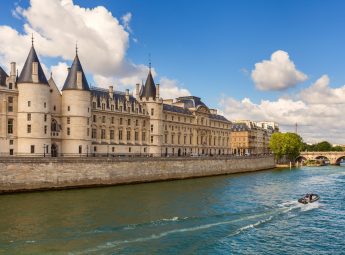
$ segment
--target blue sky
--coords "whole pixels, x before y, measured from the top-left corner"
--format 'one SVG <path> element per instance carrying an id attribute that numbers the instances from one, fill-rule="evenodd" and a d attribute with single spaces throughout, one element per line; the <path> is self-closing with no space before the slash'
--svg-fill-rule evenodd
<path id="1" fill-rule="evenodd" d="M 97 6 L 104 6 L 118 20 L 127 13 L 131 13 L 129 40 L 128 48 L 125 53 L 126 59 L 136 64 L 148 65 L 148 55 L 151 54 L 152 64 L 158 74 L 156 80 L 163 76 L 177 81 L 178 86 L 185 88 L 192 94 L 199 96 L 210 106 L 219 108 L 226 114 L 245 118 L 245 112 L 251 109 L 262 111 L 262 99 L 274 103 L 283 98 L 290 98 L 294 104 L 300 99 L 306 104 L 305 113 L 297 106 L 288 113 L 292 114 L 298 108 L 299 119 L 295 120 L 303 124 L 303 117 L 312 110 L 316 112 L 313 99 L 305 101 L 300 93 L 311 86 L 324 74 L 331 80 L 327 86 L 331 89 L 339 88 L 345 84 L 345 32 L 345 1 L 297 0 L 281 1 L 271 0 L 251 1 L 247 0 L 229 1 L 185 1 L 181 0 L 169 1 L 147 0 L 126 1 L 122 0 L 108 1 L 75 0 L 72 4 L 91 9 Z M 270 59 L 271 55 L 278 50 L 288 53 L 290 59 L 295 65 L 296 69 L 305 74 L 308 78 L 282 90 L 259 90 L 250 76 L 255 64 Z M 11 12 L 18 5 L 25 9 L 30 6 L 30 2 L 25 0 L 17 2 L 5 0 L 0 2 L 0 25 L 7 25 L 24 34 L 23 25 L 27 20 L 14 18 Z M 243 110 L 242 115 L 237 115 L 220 101 L 232 99 L 239 103 L 246 97 L 253 103 L 252 109 L 242 105 L 237 110 Z M 62 59 L 61 57 L 43 57 L 44 62 L 50 65 Z M 288 123 L 284 118 L 275 120 L 288 127 L 294 124 L 294 120 Z M 322 139 L 324 137 L 315 137 L 310 140 Z M 268 118 L 267 110 L 262 118 Z M 337 91 L 330 90 L 337 96 Z M 79 51 L 83 51 L 82 44 Z"/>

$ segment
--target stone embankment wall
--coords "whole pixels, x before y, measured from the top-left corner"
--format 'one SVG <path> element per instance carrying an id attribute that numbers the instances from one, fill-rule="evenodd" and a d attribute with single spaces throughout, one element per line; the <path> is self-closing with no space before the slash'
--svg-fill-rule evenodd
<path id="1" fill-rule="evenodd" d="M 47 189 L 58 189 L 121 184 L 147 182 L 198 177 L 227 174 L 248 172 L 274 168 L 275 164 L 273 156 L 262 156 L 260 157 L 194 158 L 82 158 L 0 158 L 0 193 Z"/>

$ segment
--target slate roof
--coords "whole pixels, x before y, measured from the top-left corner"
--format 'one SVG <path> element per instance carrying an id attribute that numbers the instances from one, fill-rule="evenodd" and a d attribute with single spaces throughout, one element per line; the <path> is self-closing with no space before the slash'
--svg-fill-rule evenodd
<path id="1" fill-rule="evenodd" d="M 137 102 L 139 107 L 139 112 L 141 113 L 142 111 L 141 106 L 134 97 L 131 95 L 129 95 L 129 101 L 126 101 L 126 97 L 124 92 L 116 91 L 113 92 L 113 97 L 115 104 L 115 108 L 117 108 L 119 102 L 123 102 L 124 104 L 124 109 L 122 110 L 126 111 L 127 110 L 127 106 L 131 106 L 132 111 L 134 108 L 134 104 Z M 106 103 L 106 108 L 110 110 L 110 99 L 109 90 L 95 87 L 91 87 L 91 92 L 92 96 L 96 97 L 97 101 L 97 107 L 101 107 L 101 99 L 105 97 Z"/>
<path id="2" fill-rule="evenodd" d="M 32 76 L 32 66 L 33 62 L 37 62 L 38 64 L 38 83 L 45 84 L 49 86 L 46 78 L 42 68 L 34 47 L 35 46 L 32 46 L 29 53 L 23 68 L 18 79 L 18 83 L 33 83 Z"/>
<path id="3" fill-rule="evenodd" d="M 80 90 L 77 85 L 77 73 L 78 71 L 82 73 L 82 90 L 90 91 L 90 89 L 87 81 L 81 64 L 77 53 L 76 55 L 73 62 L 63 87 L 62 90 Z"/>
<path id="4" fill-rule="evenodd" d="M 150 70 L 147 77 L 145 84 L 140 95 L 141 99 L 142 97 L 146 97 L 147 101 L 151 96 L 154 100 L 156 97 L 156 87 Z"/>
<path id="5" fill-rule="evenodd" d="M 223 121 L 231 123 L 231 122 L 224 117 L 225 116 L 214 114 L 209 114 L 209 118 L 211 119 Z"/>
<path id="6" fill-rule="evenodd" d="M 177 102 L 182 102 L 184 103 L 186 108 L 196 108 L 200 106 L 202 106 L 208 108 L 201 100 L 199 97 L 193 96 L 186 96 L 184 97 L 179 97 L 175 100 L 177 100 Z"/>
<path id="7" fill-rule="evenodd" d="M 237 132 L 242 131 L 248 131 L 252 129 L 249 127 L 244 123 L 233 123 L 232 128 L 231 126 L 231 131 Z"/>
<path id="8" fill-rule="evenodd" d="M 183 114 L 192 115 L 192 112 L 185 108 L 177 106 L 167 104 L 163 104 L 163 111 L 167 111 L 177 113 Z"/>
<path id="9" fill-rule="evenodd" d="M 5 71 L 0 67 L 0 86 L 6 86 L 6 78 L 9 77 Z"/>

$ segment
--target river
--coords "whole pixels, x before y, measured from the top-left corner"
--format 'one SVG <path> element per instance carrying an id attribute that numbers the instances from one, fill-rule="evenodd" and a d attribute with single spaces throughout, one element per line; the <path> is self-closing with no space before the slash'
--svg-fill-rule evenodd
<path id="1" fill-rule="evenodd" d="M 314 254 L 345 254 L 345 168 L 333 166 L 291 169 L 278 169 L 242 174 L 183 180 L 111 187 L 4 195 L 0 195 L 0 254 Z M 303 205 L 296 202 L 299 197 L 308 192 L 318 193 L 321 197 L 320 201 L 309 205 Z"/>

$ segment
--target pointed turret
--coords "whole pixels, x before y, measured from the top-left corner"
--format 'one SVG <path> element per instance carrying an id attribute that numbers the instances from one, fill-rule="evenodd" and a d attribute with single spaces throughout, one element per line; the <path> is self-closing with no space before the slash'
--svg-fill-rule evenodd
<path id="1" fill-rule="evenodd" d="M 48 85 L 48 83 L 35 50 L 33 44 L 30 50 L 30 51 L 23 68 L 18 79 L 18 83 L 38 83 Z"/>
<path id="2" fill-rule="evenodd" d="M 62 90 L 83 90 L 90 91 L 90 89 L 87 81 L 81 64 L 78 55 L 77 51 L 73 62 L 71 67 L 69 70 L 68 75 L 65 82 L 63 87 Z"/>
<path id="3" fill-rule="evenodd" d="M 5 71 L 0 67 L 0 86 L 6 86 L 6 79 L 9 77 Z"/>
<path id="4" fill-rule="evenodd" d="M 154 101 L 156 98 L 156 87 L 151 73 L 151 69 L 150 67 L 149 73 L 146 80 L 145 85 L 143 88 L 141 95 L 141 97 L 146 97 L 147 101 L 150 97 L 152 97 Z"/>

